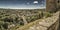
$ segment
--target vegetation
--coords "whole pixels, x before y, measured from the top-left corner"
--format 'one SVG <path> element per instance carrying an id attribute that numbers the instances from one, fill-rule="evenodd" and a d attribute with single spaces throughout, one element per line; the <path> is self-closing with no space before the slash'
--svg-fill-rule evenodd
<path id="1" fill-rule="evenodd" d="M 46 11 L 43 9 L 44 11 L 43 11 L 39 9 L 26 10 L 19 10 L 7 9 L 1 9 L 0 12 L 0 29 L 5 29 L 3 30 L 7 29 L 16 29 L 23 26 L 27 23 L 27 24 L 37 20 L 42 18 L 45 17 L 46 18 L 51 16 L 52 14 L 48 12 L 44 12 Z M 13 28 L 13 27 L 14 27 L 15 28 Z"/>

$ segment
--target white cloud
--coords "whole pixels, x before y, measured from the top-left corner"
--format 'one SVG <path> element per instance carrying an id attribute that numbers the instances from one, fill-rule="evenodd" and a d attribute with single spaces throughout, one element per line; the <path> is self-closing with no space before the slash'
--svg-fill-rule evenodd
<path id="1" fill-rule="evenodd" d="M 38 1 L 34 1 L 33 3 L 36 4 L 34 3 L 38 3 Z"/>

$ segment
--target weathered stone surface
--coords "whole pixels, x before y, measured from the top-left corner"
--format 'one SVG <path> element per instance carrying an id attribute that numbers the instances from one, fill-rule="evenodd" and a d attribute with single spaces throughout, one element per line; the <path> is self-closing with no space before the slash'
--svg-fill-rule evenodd
<path id="1" fill-rule="evenodd" d="M 45 19 L 40 19 L 43 21 L 38 20 L 38 22 L 34 22 L 33 25 L 28 25 L 24 28 L 18 29 L 16 30 L 57 30 L 59 26 L 59 12 L 55 13 L 52 17 L 49 17 Z M 34 25 L 34 23 L 35 23 L 35 24 Z"/>
<path id="2" fill-rule="evenodd" d="M 46 11 L 53 12 L 55 12 L 57 7 L 57 0 L 46 0 Z"/>

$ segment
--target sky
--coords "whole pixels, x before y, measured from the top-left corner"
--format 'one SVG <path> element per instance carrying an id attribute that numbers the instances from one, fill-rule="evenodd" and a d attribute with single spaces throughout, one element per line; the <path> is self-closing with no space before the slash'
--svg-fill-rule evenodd
<path id="1" fill-rule="evenodd" d="M 41 9 L 46 8 L 46 0 L 0 0 L 0 8 L 6 8 L 9 9 L 7 8 L 12 9 Z"/>

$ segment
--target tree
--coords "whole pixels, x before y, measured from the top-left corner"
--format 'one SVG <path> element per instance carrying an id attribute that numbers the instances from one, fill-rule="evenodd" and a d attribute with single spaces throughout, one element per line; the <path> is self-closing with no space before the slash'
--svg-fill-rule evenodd
<path id="1" fill-rule="evenodd" d="M 6 21 L 3 25 L 4 28 L 7 29 L 8 29 L 8 25 L 9 25 Z"/>

